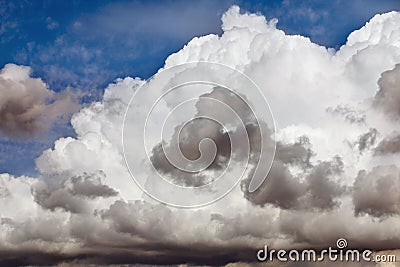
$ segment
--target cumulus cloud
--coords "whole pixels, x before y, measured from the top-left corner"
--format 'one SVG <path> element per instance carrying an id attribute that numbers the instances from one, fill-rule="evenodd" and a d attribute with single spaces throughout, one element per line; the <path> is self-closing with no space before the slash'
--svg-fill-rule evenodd
<path id="1" fill-rule="evenodd" d="M 104 183 L 105 176 L 103 172 L 92 174 L 88 174 L 84 173 L 80 176 L 75 176 L 67 179 L 56 185 L 48 184 L 41 181 L 35 184 L 32 189 L 32 193 L 34 196 L 36 202 L 44 208 L 52 210 L 59 208 L 76 213 L 81 213 L 86 211 L 88 202 L 91 200 L 101 197 L 105 198 L 110 197 L 117 196 L 118 192 L 103 183 Z"/>
<path id="2" fill-rule="evenodd" d="M 353 199 L 356 214 L 366 213 L 378 217 L 389 215 L 398 215 L 400 212 L 400 197 L 399 193 L 400 185 L 400 172 L 397 166 L 392 165 L 390 166 L 379 166 L 374 168 L 369 172 L 361 171 L 356 178 L 354 185 Z"/>
<path id="3" fill-rule="evenodd" d="M 337 205 L 336 198 L 346 191 L 334 178 L 341 175 L 343 171 L 343 164 L 340 157 L 335 157 L 330 161 L 319 162 L 314 166 L 309 162 L 312 151 L 307 147 L 309 141 L 304 137 L 293 144 L 286 145 L 278 143 L 276 156 L 273 165 L 266 182 L 264 182 L 260 189 L 254 193 L 248 193 L 247 188 L 249 180 L 243 180 L 242 184 L 242 188 L 245 193 L 246 198 L 258 205 L 272 204 L 284 209 L 294 209 L 298 210 L 305 209 L 329 209 Z M 290 170 L 290 164 L 302 163 L 302 170 L 300 174 L 294 175 Z"/>
<path id="4" fill-rule="evenodd" d="M 60 93 L 56 93 L 48 89 L 45 83 L 39 78 L 34 78 L 30 77 L 31 71 L 29 67 L 10 64 L 6 64 L 0 73 L 0 132 L 10 138 L 16 138 L 33 137 L 36 133 L 47 130 L 55 120 L 61 118 L 78 110 L 78 105 L 76 99 L 77 95 L 69 91 L 65 91 Z"/>
<path id="5" fill-rule="evenodd" d="M 360 135 L 358 141 L 357 139 L 356 145 L 358 149 L 361 153 L 367 149 L 368 149 L 373 145 L 375 144 L 378 133 L 377 129 L 371 128 L 367 133 Z"/>
<path id="6" fill-rule="evenodd" d="M 400 154 L 396 149 L 398 130 L 396 94 L 399 82 L 396 64 L 400 63 L 400 13 L 394 12 L 375 16 L 369 23 L 349 36 L 346 44 L 335 52 L 313 43 L 306 37 L 288 35 L 276 28 L 276 22 L 254 14 L 242 14 L 236 5 L 223 14 L 223 34 L 194 38 L 180 51 L 167 58 L 165 68 L 196 60 L 224 63 L 243 72 L 258 84 L 268 100 L 275 117 L 276 136 L 263 136 L 267 142 L 274 137 L 277 144 L 276 156 L 267 179 L 257 191 L 249 194 L 247 187 L 259 150 L 260 136 L 253 118 L 249 116 L 248 107 L 231 95 L 216 87 L 206 95 L 231 103 L 246 124 L 246 132 L 249 136 L 252 156 L 245 179 L 222 200 L 200 209 L 177 209 L 160 204 L 146 196 L 132 180 L 124 161 L 121 140 L 123 117 L 130 97 L 143 83 L 141 79 L 121 78 L 106 88 L 102 102 L 94 102 L 73 115 L 71 122 L 77 134 L 76 138 L 68 137 L 57 140 L 53 148 L 46 150 L 36 161 L 40 175 L 37 179 L 0 174 L 0 264 L 7 265 L 68 263 L 73 264 L 208 264 L 219 265 L 236 262 L 256 262 L 256 252 L 266 244 L 274 248 L 324 248 L 334 245 L 339 237 L 346 238 L 352 248 L 395 249 L 400 248 L 399 173 Z M 193 159 L 199 156 L 198 143 L 201 138 L 210 137 L 216 142 L 219 153 L 208 174 L 217 173 L 223 168 L 228 156 L 241 159 L 241 154 L 231 155 L 226 135 L 217 124 L 204 120 L 188 125 L 181 134 L 180 144 L 185 155 Z M 23 91 L 32 83 L 39 94 L 23 103 L 27 113 L 37 100 L 42 111 L 53 108 L 44 99 L 54 96 L 39 79 L 30 78 L 26 68 L 23 78 L 12 71 L 21 72 L 21 67 L 8 66 L 2 79 Z M 185 185 L 202 185 L 209 176 L 193 177 L 175 170 L 168 163 L 158 141 L 154 143 L 151 158 L 158 170 L 169 175 L 172 181 Z M 194 114 L 220 112 L 199 100 Z M 132 147 L 144 145 L 132 137 Z M 156 174 L 150 171 L 146 174 L 150 180 Z M 165 113 L 171 107 L 164 103 Z M 126 127 L 136 127 L 133 122 Z"/>
<path id="7" fill-rule="evenodd" d="M 380 154 L 390 154 L 399 153 L 400 151 L 400 135 L 396 135 L 394 136 L 390 136 L 386 138 L 379 143 L 375 149 L 375 153 L 379 155 Z"/>
<path id="8" fill-rule="evenodd" d="M 397 119 L 400 114 L 400 105 L 399 107 L 400 99 L 400 64 L 397 64 L 393 70 L 389 70 L 383 73 L 381 77 L 378 82 L 380 89 L 377 93 L 375 97 L 375 101 L 376 105 L 380 107 L 392 118 Z"/>
<path id="9" fill-rule="evenodd" d="M 151 160 L 155 168 L 167 174 L 176 183 L 187 186 L 200 186 L 208 183 L 212 181 L 213 177 L 217 177 L 226 169 L 230 159 L 241 161 L 246 160 L 247 154 L 244 147 L 240 147 L 234 151 L 232 151 L 231 139 L 235 137 L 244 140 L 248 137 L 249 141 L 250 157 L 252 162 L 256 163 L 259 157 L 261 147 L 259 124 L 266 122 L 257 121 L 250 107 L 245 101 L 245 96 L 239 96 L 221 87 L 215 87 L 210 93 L 202 94 L 196 104 L 196 113 L 194 116 L 199 118 L 188 123 L 179 126 L 184 126 L 180 131 L 180 127 L 176 127 L 170 143 L 166 149 L 175 149 L 179 147 L 185 157 L 192 160 L 198 159 L 201 155 L 198 145 L 202 139 L 209 138 L 213 140 L 217 149 L 214 161 L 206 168 L 204 173 L 192 173 L 181 170 L 172 165 L 166 156 L 162 144 L 158 144 L 153 148 Z M 222 125 L 216 121 L 205 118 L 206 115 L 211 118 L 215 118 L 217 113 L 219 118 L 229 118 L 231 111 L 217 106 L 208 100 L 211 98 L 225 103 L 229 103 L 230 108 L 237 114 L 243 124 L 247 136 L 243 136 L 237 125 L 233 126 L 228 130 Z M 265 147 L 267 142 L 271 144 L 273 139 L 265 135 Z M 212 148 L 204 148 L 203 153 L 208 154 Z"/>

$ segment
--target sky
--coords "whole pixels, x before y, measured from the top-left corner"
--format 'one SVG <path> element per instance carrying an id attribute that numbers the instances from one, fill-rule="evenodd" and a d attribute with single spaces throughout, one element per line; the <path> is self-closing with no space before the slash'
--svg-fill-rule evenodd
<path id="1" fill-rule="evenodd" d="M 278 249 L 320 249 L 335 245 L 338 238 L 345 238 L 350 248 L 385 252 L 391 250 L 400 255 L 400 123 L 400 3 L 396 1 L 285 1 L 119 1 L 0 1 L 0 43 L 1 47 L 0 100 L 0 266 L 43 265 L 174 264 L 252 266 L 257 263 L 256 252 L 265 245 Z M 375 266 L 371 263 L 360 262 L 350 266 Z M 304 263 L 299 266 L 319 266 L 318 263 Z"/>
<path id="2" fill-rule="evenodd" d="M 0 65 L 11 63 L 30 66 L 34 77 L 40 77 L 54 92 L 62 91 L 69 87 L 82 93 L 80 101 L 86 103 L 100 99 L 106 85 L 117 78 L 126 76 L 148 78 L 154 74 L 163 64 L 168 55 L 179 50 L 193 37 L 211 34 L 221 34 L 221 15 L 233 4 L 238 4 L 244 10 L 265 15 L 267 19 L 278 18 L 278 27 L 289 34 L 298 34 L 309 37 L 314 43 L 337 49 L 346 42 L 347 35 L 355 29 L 359 28 L 375 14 L 399 9 L 399 2 L 395 0 L 375 1 L 300 1 L 216 1 L 97 1 L 93 2 L 81 1 L 18 1 L 0 1 L 0 48 L 2 52 L 0 56 Z M 75 133 L 67 122 L 59 125 L 48 132 L 27 140 L 15 142 L 4 137 L 0 139 L 1 146 L 0 170 L 20 175 L 26 173 L 34 175 L 36 172 L 34 160 L 60 136 L 71 136 Z"/>

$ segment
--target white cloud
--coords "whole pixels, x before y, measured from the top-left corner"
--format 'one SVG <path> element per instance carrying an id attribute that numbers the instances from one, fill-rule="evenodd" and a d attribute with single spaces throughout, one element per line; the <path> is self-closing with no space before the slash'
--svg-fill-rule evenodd
<path id="1" fill-rule="evenodd" d="M 347 238 L 352 246 L 375 249 L 400 248 L 400 217 L 397 200 L 394 193 L 398 189 L 397 168 L 384 169 L 397 171 L 391 176 L 379 179 L 395 186 L 386 200 L 391 205 L 388 211 L 370 205 L 364 188 L 373 180 L 374 167 L 393 164 L 398 167 L 400 151 L 390 151 L 389 155 L 375 152 L 378 145 L 399 130 L 398 119 L 391 117 L 375 103 L 380 90 L 392 92 L 400 86 L 392 76 L 397 75 L 395 71 L 383 75 L 378 87 L 378 80 L 383 72 L 393 69 L 400 60 L 400 13 L 393 12 L 376 16 L 364 27 L 350 35 L 346 44 L 335 53 L 313 43 L 307 37 L 287 35 L 276 27 L 276 21 L 267 22 L 264 17 L 252 14 L 239 14 L 239 7 L 232 7 L 223 16 L 223 36 L 210 35 L 193 39 L 180 51 L 170 56 L 166 61 L 165 67 L 198 60 L 223 63 L 244 72 L 256 82 L 268 99 L 276 119 L 278 150 L 271 177 L 257 193 L 245 197 L 240 187 L 236 187 L 227 197 L 214 204 L 198 210 L 168 208 L 145 197 L 131 179 L 124 162 L 121 143 L 121 124 L 128 101 L 133 93 L 144 82 L 139 79 L 126 78 L 108 86 L 102 102 L 93 103 L 73 116 L 72 123 L 78 138 L 63 138 L 55 142 L 54 148 L 45 151 L 36 161 L 42 176 L 38 180 L 27 178 L 14 178 L 7 174 L 0 175 L 0 206 L 7 208 L 0 210 L 1 224 L 0 247 L 20 264 L 25 262 L 20 253 L 33 255 L 29 260 L 34 264 L 44 259 L 51 263 L 58 261 L 57 257 L 78 258 L 85 262 L 206 263 L 222 264 L 231 261 L 254 261 L 256 250 L 266 244 L 277 247 L 308 246 L 332 246 L 338 237 Z M 76 192 L 76 181 L 87 182 L 91 192 L 99 190 L 105 194 L 96 194 L 92 197 Z M 372 200 L 384 191 L 377 183 L 370 189 Z M 290 194 L 290 201 L 285 201 L 286 195 L 272 195 L 274 187 Z M 303 135 L 309 138 L 309 144 L 298 142 Z M 10 71 L 6 74 L 18 82 L 20 78 Z M 81 178 L 100 173 L 102 178 Z M 18 207 L 25 208 L 27 212 L 18 212 Z M 144 145 L 133 140 L 132 145 Z"/>

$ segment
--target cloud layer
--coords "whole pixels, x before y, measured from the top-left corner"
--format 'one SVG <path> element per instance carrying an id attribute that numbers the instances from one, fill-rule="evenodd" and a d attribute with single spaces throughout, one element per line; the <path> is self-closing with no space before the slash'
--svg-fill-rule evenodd
<path id="1" fill-rule="evenodd" d="M 131 96 L 144 81 L 130 78 L 120 79 L 107 87 L 102 100 L 80 110 L 71 120 L 78 138 L 61 138 L 36 161 L 41 178 L 15 177 L 9 174 L 0 174 L 0 249 L 2 265 L 51 264 L 62 262 L 106 264 L 141 263 L 155 264 L 168 263 L 221 264 L 256 260 L 256 251 L 266 245 L 276 248 L 318 248 L 334 246 L 336 239 L 343 237 L 349 241 L 349 246 L 374 249 L 398 249 L 400 245 L 399 170 L 400 150 L 398 146 L 400 101 L 396 101 L 400 87 L 399 69 L 400 57 L 400 13 L 394 12 L 376 16 L 363 27 L 350 35 L 346 44 L 337 51 L 322 47 L 301 36 L 291 36 L 276 28 L 276 20 L 267 21 L 261 15 L 243 14 L 235 5 L 222 16 L 224 34 L 220 36 L 210 35 L 193 39 L 180 51 L 170 56 L 166 61 L 165 67 L 198 60 L 224 63 L 243 72 L 256 82 L 268 99 L 276 121 L 277 152 L 270 175 L 260 189 L 254 193 L 247 192 L 246 179 L 223 199 L 209 206 L 196 210 L 171 208 L 158 203 L 144 195 L 131 179 L 123 158 L 121 136 L 123 116 Z M 12 115 L 38 113 L 38 129 L 41 116 L 51 110 L 66 110 L 44 101 L 53 96 L 40 80 L 29 78 L 28 69 L 10 65 L 3 70 L 0 82 L 15 87 L 15 93 L 25 95 L 27 83 L 37 92 Z M 180 173 L 170 169 L 155 146 L 153 157 L 160 170 L 185 183 L 190 182 Z M 206 135 L 216 137 L 222 149 L 226 141 L 217 126 L 208 124 L 203 127 Z M 3 125 L 2 132 L 17 131 L 18 126 Z M 187 136 L 197 139 L 198 129 L 194 126 Z M 205 112 L 211 108 L 198 103 L 198 112 Z M 185 153 L 195 158 L 189 145 Z M 15 98 L 10 95 L 3 103 L 8 103 Z M 38 102 L 40 113 L 32 110 Z M 13 76 L 15 69 L 25 74 Z M 143 145 L 133 139 L 132 146 Z M 223 149 L 220 156 L 229 155 Z M 153 172 L 146 173 L 151 180 Z"/>

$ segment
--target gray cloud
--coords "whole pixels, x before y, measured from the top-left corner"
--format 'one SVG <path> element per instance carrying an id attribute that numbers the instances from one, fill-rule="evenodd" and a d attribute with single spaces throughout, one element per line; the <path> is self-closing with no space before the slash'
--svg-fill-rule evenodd
<path id="1" fill-rule="evenodd" d="M 83 175 L 68 178 L 58 183 L 47 183 L 44 181 L 39 181 L 33 186 L 32 193 L 34 196 L 37 203 L 46 209 L 54 210 L 60 208 L 73 213 L 84 213 L 89 211 L 89 203 L 88 199 L 94 199 L 100 197 L 104 198 L 117 196 L 118 192 L 108 186 L 103 184 L 106 175 L 102 172 L 97 173 L 89 174 L 84 173 Z"/>
<path id="2" fill-rule="evenodd" d="M 172 143 L 179 139 L 179 145 L 174 145 L 179 148 L 184 156 L 190 160 L 194 160 L 200 157 L 200 152 L 198 146 L 201 140 L 205 138 L 210 138 L 215 142 L 217 149 L 217 153 L 215 159 L 205 171 L 212 171 L 213 173 L 194 174 L 180 170 L 172 165 L 167 158 L 163 150 L 162 144 L 159 144 L 153 148 L 151 159 L 154 167 L 158 170 L 166 174 L 175 182 L 181 185 L 192 186 L 200 186 L 212 181 L 211 176 L 217 177 L 226 167 L 230 158 L 237 160 L 244 160 L 245 155 L 245 151 L 237 150 L 231 156 L 231 149 L 230 136 L 236 135 L 240 134 L 236 127 L 226 131 L 222 125 L 212 120 L 202 118 L 198 118 L 185 125 L 179 133 L 179 127 L 177 127 L 171 139 Z M 232 109 L 238 115 L 246 129 L 247 136 L 243 136 L 243 140 L 249 140 L 250 150 L 250 157 L 253 162 L 257 159 L 260 151 L 260 138 L 261 136 L 258 123 L 263 123 L 256 120 L 246 100 L 223 88 L 216 87 L 209 93 L 202 95 L 196 104 L 197 113 L 195 115 L 196 117 L 207 116 L 213 118 L 217 112 L 219 117 L 228 117 L 233 115 L 227 114 L 224 110 L 212 105 L 206 98 L 213 98 L 229 105 Z M 268 136 L 264 142 L 272 143 L 272 139 Z M 169 150 L 172 145 L 170 144 L 165 148 Z"/>
<path id="3" fill-rule="evenodd" d="M 373 216 L 378 217 L 393 215 L 400 215 L 400 172 L 397 166 L 391 165 L 393 166 L 381 166 L 373 168 L 370 172 L 362 171 L 358 174 L 354 184 L 353 194 L 352 192 L 355 214 L 369 214 Z"/>
<path id="4" fill-rule="evenodd" d="M 340 105 L 334 108 L 330 107 L 329 106 L 326 110 L 327 112 L 332 114 L 333 115 L 340 116 L 344 118 L 344 120 L 353 123 L 361 124 L 366 122 L 365 121 L 366 116 L 362 112 L 354 110 L 347 106 Z"/>
<path id="5" fill-rule="evenodd" d="M 360 135 L 356 143 L 355 144 L 358 149 L 360 152 L 361 153 L 368 149 L 375 144 L 377 137 L 378 133 L 377 129 L 373 128 L 371 128 L 367 133 Z"/>
<path id="6" fill-rule="evenodd" d="M 285 164 L 293 164 L 301 166 L 304 169 L 311 167 L 310 159 L 314 154 L 312 150 L 310 140 L 305 136 L 303 136 L 298 139 L 298 141 L 293 144 L 287 145 L 278 142 L 276 153 L 276 158 L 279 158 L 280 161 Z"/>
<path id="7" fill-rule="evenodd" d="M 383 72 L 378 82 L 380 89 L 377 93 L 374 101 L 376 106 L 380 108 L 386 112 L 389 116 L 393 118 L 398 119 L 400 112 L 400 64 L 397 64 L 394 69 L 387 71 Z"/>
<path id="8" fill-rule="evenodd" d="M 375 149 L 374 152 L 376 155 L 393 154 L 398 153 L 400 152 L 400 135 L 394 135 L 396 136 L 386 138 L 379 143 Z"/>
<path id="9" fill-rule="evenodd" d="M 242 190 L 245 194 L 245 197 L 255 204 L 260 205 L 270 204 L 285 209 L 330 209 L 339 204 L 335 199 L 345 192 L 345 188 L 340 185 L 334 179 L 342 174 L 343 170 L 343 164 L 340 157 L 335 157 L 330 161 L 326 161 L 320 162 L 314 165 L 309 162 L 313 154 L 307 137 L 301 137 L 296 143 L 287 145 L 279 143 L 277 145 L 277 151 L 273 165 L 267 178 L 260 188 L 256 192 L 251 194 L 246 191 L 249 179 L 242 180 Z M 295 165 L 299 163 L 302 169 L 301 173 L 297 175 L 293 175 L 290 170 L 290 165 Z"/>
<path id="10" fill-rule="evenodd" d="M 0 132 L 10 138 L 22 138 L 31 137 L 50 128 L 55 121 L 77 111 L 78 107 L 76 94 L 69 91 L 58 93 L 48 90 L 47 86 L 40 78 L 30 78 L 30 67 L 19 66 L 12 64 L 8 64 L 0 71 Z"/>

